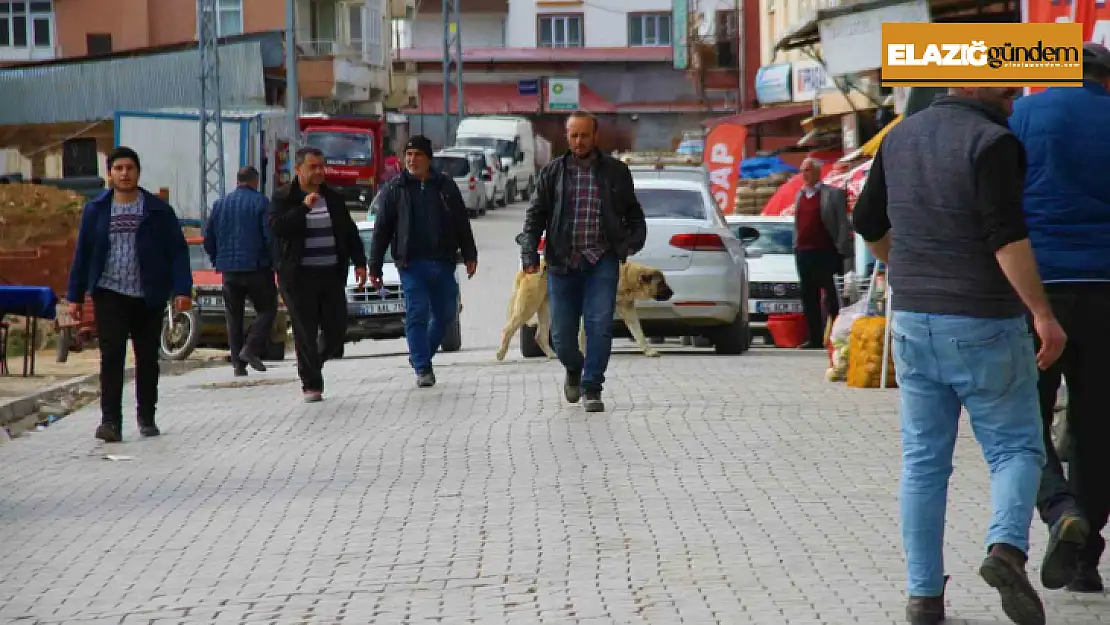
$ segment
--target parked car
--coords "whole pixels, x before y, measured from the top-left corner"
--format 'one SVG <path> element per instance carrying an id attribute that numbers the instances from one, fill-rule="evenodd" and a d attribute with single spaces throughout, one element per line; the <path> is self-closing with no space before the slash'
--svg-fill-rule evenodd
<path id="1" fill-rule="evenodd" d="M 471 148 L 448 148 L 435 153 L 432 164 L 434 170 L 452 178 L 458 186 L 469 214 L 473 218 L 485 215 L 487 208 L 487 200 L 486 181 L 482 179 L 482 171 L 486 167 L 484 154 Z"/>
<path id="2" fill-rule="evenodd" d="M 405 337 L 405 319 L 406 303 L 402 289 L 399 274 L 389 250 L 387 249 L 382 271 L 383 284 L 381 289 L 376 291 L 368 287 L 358 289 L 353 267 L 350 270 L 346 288 L 348 312 L 346 342 L 357 342 L 364 339 L 394 339 Z M 457 316 L 445 336 L 441 351 L 454 352 L 461 349 L 461 319 Z M 368 258 L 374 229 L 374 219 L 356 223 Z M 456 268 L 456 279 L 461 280 L 461 271 Z M 459 309 L 461 314 L 462 305 L 460 296 Z"/>
<path id="3" fill-rule="evenodd" d="M 193 311 L 199 321 L 199 331 L 197 346 L 220 348 L 228 348 L 228 340 L 221 274 L 216 271 L 203 247 L 203 239 L 191 237 L 188 241 L 195 295 Z M 288 310 L 279 294 L 277 313 L 266 349 L 262 355 L 263 360 L 279 361 L 285 358 L 287 339 L 290 327 Z M 249 332 L 250 325 L 256 317 L 256 311 L 248 299 L 245 307 L 244 326 L 245 332 Z M 163 345 L 163 351 L 175 349 L 172 345 Z"/>
<path id="4" fill-rule="evenodd" d="M 729 227 L 711 195 L 705 171 L 695 166 L 649 166 L 633 165 L 631 169 L 636 196 L 643 207 L 647 221 L 647 239 L 644 248 L 628 260 L 662 270 L 674 294 L 668 302 L 641 301 L 635 304 L 645 335 L 649 337 L 705 337 L 719 354 L 739 354 L 749 350 L 751 335 L 749 324 L 748 281 L 745 246 L 758 238 L 758 233 L 751 229 L 741 231 L 742 238 L 738 238 Z M 541 354 L 534 340 L 535 327 L 524 326 L 521 332 L 521 349 L 526 358 Z M 630 336 L 618 317 L 615 321 L 614 335 Z"/>
<path id="5" fill-rule="evenodd" d="M 496 206 L 506 206 L 509 202 L 507 187 L 510 167 L 500 162 L 495 149 L 487 148 L 483 150 L 486 166 L 482 174 L 482 178 L 487 188 L 487 207 L 492 208 Z"/>
<path id="6" fill-rule="evenodd" d="M 748 246 L 749 258 L 749 311 L 753 331 L 766 335 L 766 326 L 768 314 L 803 313 L 800 284 L 794 256 L 794 216 L 761 216 L 729 215 L 726 219 L 736 235 L 741 227 L 753 228 L 759 232 L 759 238 Z"/>

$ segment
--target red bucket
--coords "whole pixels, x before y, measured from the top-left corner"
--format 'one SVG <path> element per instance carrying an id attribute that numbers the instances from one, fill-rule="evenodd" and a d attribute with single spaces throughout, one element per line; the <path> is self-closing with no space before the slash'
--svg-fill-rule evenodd
<path id="1" fill-rule="evenodd" d="M 808 337 L 808 331 L 804 313 L 790 313 L 772 315 L 768 316 L 767 326 L 776 347 L 785 348 L 795 348 L 805 343 Z"/>

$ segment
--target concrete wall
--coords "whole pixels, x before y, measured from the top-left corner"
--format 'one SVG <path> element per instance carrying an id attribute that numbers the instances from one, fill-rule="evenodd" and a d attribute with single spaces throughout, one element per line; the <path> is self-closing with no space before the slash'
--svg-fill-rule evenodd
<path id="1" fill-rule="evenodd" d="M 462 47 L 500 47 L 506 45 L 506 16 L 502 14 L 462 14 L 461 19 Z M 438 15 L 419 15 L 412 23 L 410 40 L 402 42 L 403 47 L 428 48 L 438 49 L 442 48 L 444 36 L 442 17 Z"/>
<path id="2" fill-rule="evenodd" d="M 595 0 L 588 3 L 577 4 L 564 3 L 554 6 L 541 6 L 534 2 L 510 2 L 508 14 L 508 40 L 506 45 L 510 47 L 535 47 L 537 43 L 537 15 L 562 15 L 581 14 L 584 32 L 584 47 L 628 47 L 628 13 L 672 13 L 672 0 L 638 0 L 633 3 L 620 0 Z M 736 8 L 736 0 L 718 0 L 713 5 L 701 7 L 704 12 L 702 34 L 713 34 L 715 11 Z"/>

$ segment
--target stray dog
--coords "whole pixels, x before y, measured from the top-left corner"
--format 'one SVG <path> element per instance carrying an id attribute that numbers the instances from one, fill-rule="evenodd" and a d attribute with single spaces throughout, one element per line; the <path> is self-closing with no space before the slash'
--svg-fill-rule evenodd
<path id="1" fill-rule="evenodd" d="M 521 269 L 515 278 L 513 292 L 510 299 L 507 323 L 502 332 L 501 344 L 496 354 L 497 361 L 503 360 L 507 352 L 511 339 L 535 314 L 538 318 L 536 341 L 541 350 L 550 358 L 557 357 L 549 342 L 551 324 L 547 285 L 547 266 L 541 259 L 540 268 L 535 274 L 527 274 Z M 635 302 L 645 300 L 668 301 L 674 294 L 660 270 L 627 261 L 619 266 L 619 279 L 616 297 L 616 312 L 623 321 L 645 356 L 656 357 L 660 355 L 656 350 L 649 346 L 643 332 L 635 308 Z M 585 353 L 584 322 L 579 330 L 579 347 Z"/>

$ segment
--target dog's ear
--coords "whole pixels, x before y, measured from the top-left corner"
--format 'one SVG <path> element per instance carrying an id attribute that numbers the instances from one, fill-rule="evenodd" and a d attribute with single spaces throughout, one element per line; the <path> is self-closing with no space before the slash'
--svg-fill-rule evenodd
<path id="1" fill-rule="evenodd" d="M 649 284 L 654 281 L 655 275 L 649 272 L 646 272 L 640 275 L 640 282 L 644 284 Z"/>

